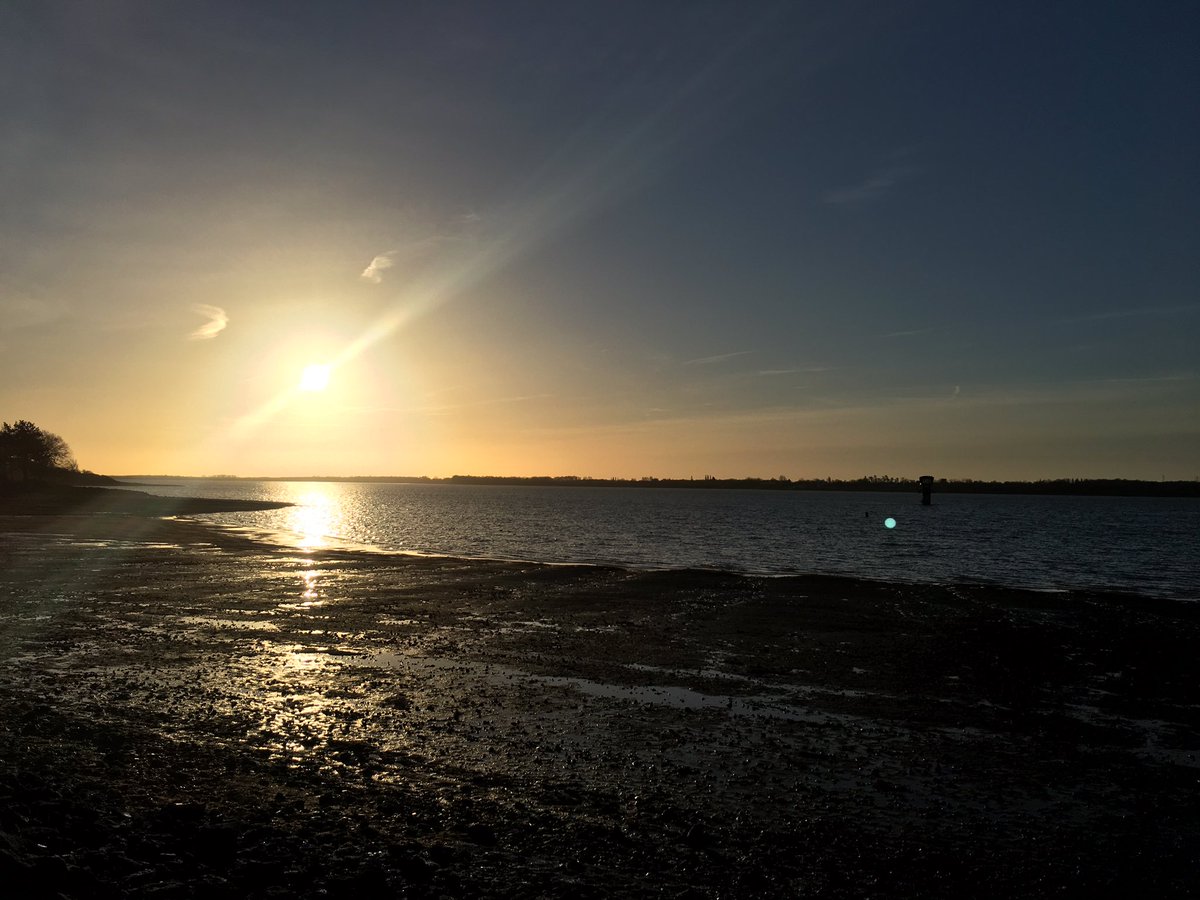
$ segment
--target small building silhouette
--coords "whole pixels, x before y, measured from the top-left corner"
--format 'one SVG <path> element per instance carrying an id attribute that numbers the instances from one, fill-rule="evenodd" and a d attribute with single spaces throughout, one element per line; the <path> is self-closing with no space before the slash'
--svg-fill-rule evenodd
<path id="1" fill-rule="evenodd" d="M 931 495 L 932 488 L 934 481 L 934 476 L 930 475 L 921 475 L 919 479 L 922 497 L 921 504 L 927 506 L 932 504 Z"/>

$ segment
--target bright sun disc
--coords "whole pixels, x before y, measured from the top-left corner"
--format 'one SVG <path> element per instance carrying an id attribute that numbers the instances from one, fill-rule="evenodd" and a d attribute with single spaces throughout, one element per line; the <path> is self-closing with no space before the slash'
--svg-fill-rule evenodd
<path id="1" fill-rule="evenodd" d="M 310 392 L 316 392 L 324 390 L 329 384 L 331 368 L 329 365 L 314 364 L 306 367 L 303 371 L 299 384 L 299 390 Z"/>

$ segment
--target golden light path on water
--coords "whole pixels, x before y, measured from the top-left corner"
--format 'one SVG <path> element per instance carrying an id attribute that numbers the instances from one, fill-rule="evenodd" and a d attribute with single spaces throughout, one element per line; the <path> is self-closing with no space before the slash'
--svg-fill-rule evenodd
<path id="1" fill-rule="evenodd" d="M 314 627 L 307 630 L 313 644 L 264 643 L 262 660 L 273 681 L 290 686 L 288 691 L 267 705 L 273 712 L 263 727 L 266 732 L 273 732 L 276 749 L 295 763 L 316 746 L 325 746 L 340 732 L 343 736 L 351 728 L 348 721 L 337 722 L 337 711 L 325 695 L 331 677 L 341 666 L 328 653 L 324 642 L 331 638 L 322 625 L 327 616 L 321 611 L 328 601 L 325 593 L 328 574 L 317 565 L 299 570 L 300 596 L 281 603 L 281 609 L 311 620 Z M 287 528 L 297 536 L 296 548 L 307 553 L 326 547 L 343 526 L 344 514 L 336 493 L 327 483 L 304 484 L 288 511 Z"/>
<path id="2" fill-rule="evenodd" d="M 315 559 L 306 559 L 307 554 L 328 547 L 343 525 L 344 515 L 336 494 L 329 485 L 314 483 L 294 486 L 284 528 L 293 535 L 291 544 L 306 556 L 293 559 L 284 577 L 295 586 L 286 590 L 275 614 L 302 619 L 310 624 L 299 631 L 309 639 L 304 643 L 266 639 L 257 644 L 257 653 L 241 661 L 246 680 L 240 691 L 262 707 L 263 715 L 258 734 L 268 747 L 294 765 L 315 749 L 347 733 L 356 719 L 348 716 L 326 697 L 330 679 L 343 667 L 328 652 L 328 642 L 339 639 L 325 630 L 329 572 Z"/>
<path id="3" fill-rule="evenodd" d="M 288 509 L 287 528 L 298 536 L 298 547 L 303 550 L 316 550 L 328 546 L 329 539 L 342 533 L 344 526 L 344 512 L 338 498 L 328 485 L 313 483 L 304 486 L 304 491 L 292 500 L 296 505 Z"/>

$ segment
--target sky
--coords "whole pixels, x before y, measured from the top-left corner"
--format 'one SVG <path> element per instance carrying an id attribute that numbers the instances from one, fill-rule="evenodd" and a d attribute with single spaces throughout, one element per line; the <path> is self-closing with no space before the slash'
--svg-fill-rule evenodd
<path id="1" fill-rule="evenodd" d="M 111 474 L 252 475 L 575 475 L 601 477 L 856 477 L 868 474 L 992 478 L 1200 478 L 1200 7 L 1195 2 L 561 2 L 10 2 L 0 5 L 0 420 L 28 419 L 66 439 L 82 467 Z"/>

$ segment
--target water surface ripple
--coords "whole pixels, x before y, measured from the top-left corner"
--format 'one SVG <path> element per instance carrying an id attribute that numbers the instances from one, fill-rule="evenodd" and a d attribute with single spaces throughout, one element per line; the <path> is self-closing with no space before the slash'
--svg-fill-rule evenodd
<path id="1" fill-rule="evenodd" d="M 304 549 L 343 543 L 368 545 L 385 550 L 538 561 L 612 564 L 636 568 L 701 568 L 770 575 L 821 573 L 900 581 L 993 583 L 1045 589 L 1106 588 L 1188 599 L 1199 599 L 1200 500 L 1188 499 L 945 494 L 936 497 L 933 507 L 920 507 L 917 493 L 820 492 L 782 491 L 201 480 L 156 482 L 143 490 L 164 495 L 276 500 L 297 504 L 287 509 L 208 515 L 204 520 L 274 534 L 278 539 Z"/>

